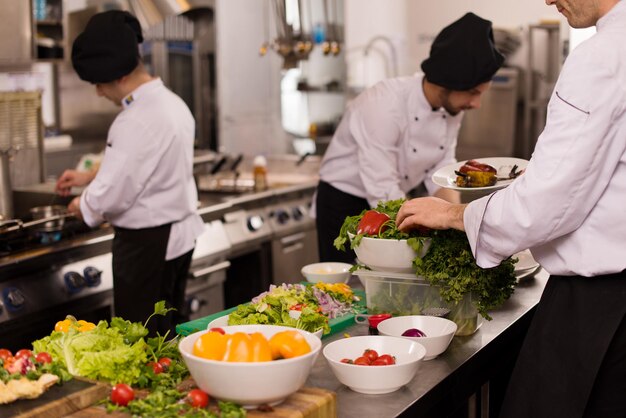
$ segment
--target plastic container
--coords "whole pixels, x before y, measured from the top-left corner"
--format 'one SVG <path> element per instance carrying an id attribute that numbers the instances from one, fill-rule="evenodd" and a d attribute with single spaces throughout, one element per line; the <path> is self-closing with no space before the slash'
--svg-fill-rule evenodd
<path id="1" fill-rule="evenodd" d="M 366 305 L 369 313 L 373 314 L 380 313 L 390 313 L 395 316 L 406 315 L 427 315 L 442 316 L 455 322 L 458 327 L 456 336 L 470 335 L 477 331 L 482 324 L 483 319 L 474 306 L 472 293 L 467 294 L 463 300 L 457 304 L 447 302 L 442 299 L 438 287 L 432 286 L 422 278 L 417 277 L 412 274 L 383 272 L 370 270 L 358 270 L 354 273 L 359 277 L 365 289 L 366 297 Z"/>
<path id="2" fill-rule="evenodd" d="M 267 190 L 268 186 L 267 177 L 267 159 L 263 156 L 256 156 L 253 161 L 253 169 L 254 187 L 255 191 L 260 191 Z"/>

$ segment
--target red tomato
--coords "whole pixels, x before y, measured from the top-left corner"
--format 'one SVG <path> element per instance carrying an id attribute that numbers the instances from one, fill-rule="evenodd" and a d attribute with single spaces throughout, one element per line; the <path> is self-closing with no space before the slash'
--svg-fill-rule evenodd
<path id="1" fill-rule="evenodd" d="M 377 352 L 374 350 L 370 349 L 366 349 L 363 354 L 363 356 L 368 358 L 370 362 L 370 363 L 374 361 L 379 357 Z"/>
<path id="2" fill-rule="evenodd" d="M 349 364 L 353 364 L 354 363 L 352 359 L 346 358 L 344 358 L 340 360 L 340 362 Z"/>
<path id="3" fill-rule="evenodd" d="M 164 370 L 164 368 L 162 364 L 158 362 L 149 362 L 147 365 L 153 369 L 154 374 L 159 374 L 163 372 Z"/>
<path id="4" fill-rule="evenodd" d="M 201 408 L 205 408 L 209 402 L 209 398 L 208 394 L 203 391 L 199 389 L 193 389 L 188 393 L 187 397 L 187 401 L 192 407 Z"/>
<path id="5" fill-rule="evenodd" d="M 35 358 L 36 362 L 41 364 L 50 363 L 52 362 L 52 358 L 50 354 L 46 352 L 41 352 L 37 354 Z"/>
<path id="6" fill-rule="evenodd" d="M 29 358 L 34 355 L 33 354 L 31 350 L 27 349 L 20 349 L 15 355 L 15 357 L 16 359 L 24 357 L 25 358 Z"/>
<path id="7" fill-rule="evenodd" d="M 223 336 L 225 333 L 225 332 L 222 328 L 218 327 L 213 327 L 215 328 L 210 328 L 209 331 L 212 332 L 217 332 L 222 334 Z"/>
<path id="8" fill-rule="evenodd" d="M 158 359 L 158 363 L 162 366 L 163 370 L 163 371 L 167 371 L 170 368 L 172 361 L 170 358 L 165 357 Z"/>
<path id="9" fill-rule="evenodd" d="M 5 361 L 9 358 L 12 358 L 13 356 L 10 350 L 6 349 L 2 348 L 4 349 L 0 349 L 0 359 L 4 361 Z"/>
<path id="10" fill-rule="evenodd" d="M 379 356 L 377 360 L 379 360 L 385 364 L 383 365 L 391 365 L 395 364 L 395 357 L 392 356 L 388 354 L 384 354 L 380 356 Z"/>
<path id="11" fill-rule="evenodd" d="M 371 362 L 370 361 L 367 357 L 363 356 L 361 356 L 354 360 L 354 364 L 357 365 L 365 365 L 369 366 Z"/>
<path id="12" fill-rule="evenodd" d="M 112 391 L 110 397 L 111 402 L 117 405 L 122 406 L 127 406 L 129 402 L 134 399 L 134 390 L 128 385 L 123 383 L 119 383 L 112 387 Z"/>
<path id="13" fill-rule="evenodd" d="M 357 234 L 363 234 L 373 236 L 377 236 L 389 227 L 386 223 L 390 220 L 389 216 L 385 214 L 372 209 L 365 212 L 362 217 L 357 226 Z"/>

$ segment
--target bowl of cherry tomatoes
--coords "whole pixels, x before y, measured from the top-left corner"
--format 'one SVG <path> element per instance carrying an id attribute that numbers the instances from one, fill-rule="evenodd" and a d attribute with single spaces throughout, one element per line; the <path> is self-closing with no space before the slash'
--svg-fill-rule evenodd
<path id="1" fill-rule="evenodd" d="M 357 336 L 331 342 L 324 347 L 323 354 L 337 379 L 343 384 L 356 392 L 368 394 L 381 394 L 393 392 L 413 380 L 426 353 L 425 349 L 421 344 L 404 338 L 387 336 Z"/>

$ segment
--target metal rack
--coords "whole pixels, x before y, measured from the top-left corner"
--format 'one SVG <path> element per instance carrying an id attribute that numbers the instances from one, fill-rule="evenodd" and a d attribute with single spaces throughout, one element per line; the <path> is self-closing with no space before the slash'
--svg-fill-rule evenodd
<path id="1" fill-rule="evenodd" d="M 542 24 L 530 25 L 528 29 L 528 64 L 524 87 L 524 101 L 523 134 L 521 152 L 523 158 L 530 158 L 534 149 L 537 138 L 543 129 L 546 121 L 547 105 L 552 91 L 557 80 L 561 65 L 560 40 L 560 23 L 543 23 Z M 541 69 L 535 42 L 535 37 L 542 31 L 547 38 L 545 44 L 545 61 Z"/>

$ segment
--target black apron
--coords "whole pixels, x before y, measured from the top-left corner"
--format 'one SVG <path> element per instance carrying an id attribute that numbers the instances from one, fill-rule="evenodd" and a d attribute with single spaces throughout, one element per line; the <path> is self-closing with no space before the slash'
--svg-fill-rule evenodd
<path id="1" fill-rule="evenodd" d="M 621 418 L 626 417 L 626 271 L 616 274 L 588 278 L 555 276 L 549 279 L 525 339 L 508 387 L 500 418 L 569 418 L 584 417 Z"/>
<path id="2" fill-rule="evenodd" d="M 115 227 L 115 236 L 112 245 L 114 286 L 114 315 L 130 321 L 144 323 L 154 311 L 154 304 L 161 300 L 166 300 L 166 306 L 177 309 L 164 317 L 159 315 L 152 317 L 148 323 L 148 328 L 153 336 L 157 332 L 162 335 L 170 331 L 169 337 L 175 336 L 175 325 L 189 320 L 184 315 L 186 281 L 193 250 L 173 260 L 165 261 L 167 247 L 171 228 L 171 223 L 162 226 L 140 229 L 130 229 Z"/>
<path id="3" fill-rule="evenodd" d="M 371 209 L 366 199 L 360 198 L 337 189 L 324 181 L 320 181 L 317 189 L 316 198 L 316 224 L 318 236 L 318 246 L 320 261 L 347 262 L 345 263 L 354 264 L 356 256 L 354 252 L 348 248 L 350 243 L 346 244 L 346 252 L 337 250 L 332 243 L 339 234 L 342 225 L 346 217 L 358 215 L 365 209 Z"/>

